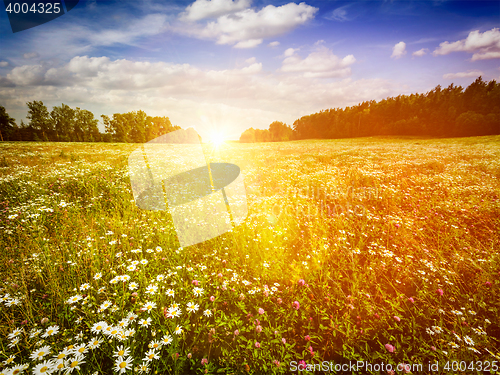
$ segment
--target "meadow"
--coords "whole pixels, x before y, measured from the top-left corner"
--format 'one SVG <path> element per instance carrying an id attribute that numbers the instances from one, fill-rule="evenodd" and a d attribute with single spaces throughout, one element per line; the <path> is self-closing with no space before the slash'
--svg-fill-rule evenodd
<path id="1" fill-rule="evenodd" d="M 126 160 L 138 144 L 1 142 L 0 152 L 0 374 L 216 374 L 282 374 L 289 373 L 418 374 L 500 373 L 500 136 L 443 139 L 383 137 L 245 144 L 227 142 L 206 154 L 210 162 L 231 162 L 242 168 L 247 192 L 248 216 L 244 222 L 223 235 L 182 249 L 166 212 L 139 210 L 133 199 Z"/>

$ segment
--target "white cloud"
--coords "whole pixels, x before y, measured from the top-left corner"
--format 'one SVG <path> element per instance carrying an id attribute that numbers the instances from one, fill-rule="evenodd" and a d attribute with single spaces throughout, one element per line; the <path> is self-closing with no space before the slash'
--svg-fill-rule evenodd
<path id="1" fill-rule="evenodd" d="M 345 5 L 335 9 L 325 17 L 326 19 L 331 20 L 339 21 L 341 22 L 349 20 L 347 17 L 347 13 L 346 9 L 350 7 L 353 4 L 349 4 Z"/>
<path id="2" fill-rule="evenodd" d="M 275 47 L 277 46 L 281 44 L 279 43 L 281 42 L 275 41 L 272 42 L 267 45 L 271 47 Z"/>
<path id="3" fill-rule="evenodd" d="M 476 70 L 472 70 L 474 71 L 463 72 L 453 73 L 444 74 L 443 77 L 445 79 L 464 78 L 467 77 L 478 77 L 484 75 L 484 73 L 480 71 Z"/>
<path id="4" fill-rule="evenodd" d="M 89 32 L 88 36 L 89 40 L 93 45 L 104 46 L 112 45 L 117 43 L 126 44 L 131 44 L 141 37 L 155 35 L 163 31 L 166 24 L 166 16 L 159 14 L 150 14 L 140 19 L 138 19 L 125 23 L 123 28 L 115 29 L 107 29 L 95 32 Z"/>
<path id="5" fill-rule="evenodd" d="M 284 55 L 286 57 L 292 56 L 295 52 L 296 51 L 298 51 L 298 49 L 291 48 L 287 48 L 289 49 L 285 50 Z"/>
<path id="6" fill-rule="evenodd" d="M 7 67 L 9 64 L 7 61 L 0 61 L 0 67 Z"/>
<path id="7" fill-rule="evenodd" d="M 29 53 L 24 53 L 23 56 L 24 59 L 30 59 L 34 58 L 39 57 L 39 54 L 36 52 L 31 52 Z"/>
<path id="8" fill-rule="evenodd" d="M 439 47 L 434 50 L 433 55 L 446 55 L 452 52 L 461 52 L 459 51 L 473 53 L 472 61 L 488 59 L 500 58 L 500 31 L 497 27 L 482 33 L 477 30 L 470 32 L 466 39 L 459 40 L 451 43 L 447 41 L 440 43 Z"/>
<path id="9" fill-rule="evenodd" d="M 230 0 L 196 0 L 194 3 L 190 4 L 180 16 L 181 20 L 192 21 L 196 21 L 208 18 L 216 18 L 220 16 L 236 12 L 242 10 L 247 9 L 251 4 L 251 0 L 238 0 L 234 1 Z"/>
<path id="10" fill-rule="evenodd" d="M 257 47 L 256 46 L 262 43 L 262 39 L 250 39 L 248 40 L 240 41 L 234 45 L 234 48 L 241 48 L 241 49 Z"/>
<path id="11" fill-rule="evenodd" d="M 225 44 L 234 45 L 238 48 L 251 48 L 261 43 L 263 39 L 273 37 L 284 34 L 305 23 L 313 18 L 318 9 L 303 2 L 299 4 L 290 3 L 277 7 L 269 5 L 258 11 L 251 9 L 242 10 L 228 15 L 226 14 L 218 17 L 216 21 L 211 21 L 205 24 L 192 24 L 188 27 L 183 23 L 172 26 L 172 31 L 198 38 L 216 40 L 216 44 Z"/>
<path id="12" fill-rule="evenodd" d="M 427 48 L 423 48 L 419 50 L 412 53 L 412 56 L 420 57 L 425 55 L 427 54 L 429 50 Z"/>
<path id="13" fill-rule="evenodd" d="M 254 57 L 252 57 L 245 60 L 245 62 L 249 64 L 252 64 L 256 62 L 256 58 Z"/>
<path id="14" fill-rule="evenodd" d="M 310 54 L 304 59 L 297 55 L 293 49 L 289 49 L 285 51 L 285 56 L 287 56 L 284 60 L 281 69 L 282 72 L 298 72 L 303 73 L 304 77 L 316 78 L 321 77 L 344 77 L 351 74 L 351 69 L 350 67 L 356 60 L 353 55 L 348 55 L 341 59 L 332 53 L 332 51 L 325 47 L 318 47 L 317 50 Z"/>
<path id="15" fill-rule="evenodd" d="M 393 51 L 391 57 L 392 58 L 398 59 L 402 57 L 406 54 L 406 49 L 405 51 L 406 45 L 403 41 L 402 41 L 398 43 L 393 47 Z"/>

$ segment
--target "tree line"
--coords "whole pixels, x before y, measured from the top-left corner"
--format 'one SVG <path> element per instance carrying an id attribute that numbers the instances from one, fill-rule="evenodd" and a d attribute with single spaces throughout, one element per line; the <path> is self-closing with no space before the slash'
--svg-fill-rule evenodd
<path id="1" fill-rule="evenodd" d="M 105 132 L 101 133 L 98 128 L 98 121 L 90 111 L 78 107 L 74 109 L 64 103 L 59 106 L 54 106 L 50 112 L 42 101 L 26 102 L 28 109 L 27 119 L 30 121 L 26 125 L 23 120 L 18 126 L 14 119 L 9 116 L 4 107 L 0 105 L 0 141 L 50 141 L 73 142 L 133 142 L 142 143 L 147 142 L 164 134 L 177 130 L 181 130 L 180 126 L 172 125 L 168 117 L 151 117 L 141 110 L 121 114 L 116 112 L 112 117 L 101 115 L 105 128 Z M 194 129 L 188 129 L 180 136 L 189 139 Z"/>
<path id="2" fill-rule="evenodd" d="M 265 130 L 251 128 L 244 131 L 240 138 L 240 142 L 257 142 L 294 140 L 315 138 L 325 139 L 391 135 L 449 137 L 492 135 L 500 134 L 500 84 L 495 81 L 486 82 L 479 77 L 466 88 L 452 84 L 444 89 L 439 85 L 425 94 L 400 95 L 379 101 L 367 101 L 352 107 L 328 109 L 296 119 L 292 127 L 275 121 Z"/>

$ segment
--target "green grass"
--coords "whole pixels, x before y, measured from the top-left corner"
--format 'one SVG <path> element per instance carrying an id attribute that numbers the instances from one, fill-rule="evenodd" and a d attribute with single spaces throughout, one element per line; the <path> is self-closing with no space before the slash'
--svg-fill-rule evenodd
<path id="1" fill-rule="evenodd" d="M 60 143 L 0 143 L 0 264 L 0 361 L 16 356 L 10 363 L 0 365 L 0 374 L 25 363 L 30 373 L 50 358 L 49 369 L 59 365 L 62 373 L 107 374 L 117 372 L 115 354 L 123 344 L 132 364 L 125 374 L 145 363 L 149 373 L 167 374 L 238 373 L 264 374 L 293 372 L 292 361 L 314 364 L 362 361 L 373 364 L 423 364 L 422 373 L 429 373 L 428 364 L 439 360 L 439 369 L 432 374 L 455 372 L 453 361 L 475 362 L 466 373 L 476 373 L 479 361 L 500 364 L 500 136 L 450 139 L 401 138 L 390 137 L 249 144 L 227 143 L 206 158 L 211 162 L 223 161 L 237 164 L 244 174 L 249 212 L 246 221 L 227 234 L 181 250 L 172 224 L 165 212 L 138 210 L 133 200 L 127 168 L 127 157 L 138 145 L 128 144 Z M 116 336 L 91 331 L 100 320 L 117 329 Z M 163 311 L 175 302 L 181 307 L 181 317 L 165 318 Z M 29 357 L 47 345 L 51 353 L 38 360 Z M 56 335 L 43 337 L 50 325 L 60 328 Z M 150 312 L 140 311 L 148 300 L 157 304 Z M 186 311 L 188 301 L 200 305 L 196 313 Z M 195 297 L 193 279 L 198 281 L 202 294 Z M 156 340 L 172 341 L 154 350 Z M 152 361 L 142 360 L 153 351 L 158 354 Z M 145 328 L 138 321 L 149 318 L 152 322 Z M 147 294 L 147 287 L 157 285 L 155 294 Z M 121 274 L 130 276 L 127 281 L 116 281 Z M 359 374 L 382 372 L 358 369 Z M 93 349 L 88 345 L 97 340 L 100 347 Z M 65 360 L 57 362 L 56 356 L 66 354 Z M 140 260 L 134 271 L 126 268 Z M 76 359 L 84 363 L 72 369 Z M 133 321 L 122 319 L 136 315 Z"/>

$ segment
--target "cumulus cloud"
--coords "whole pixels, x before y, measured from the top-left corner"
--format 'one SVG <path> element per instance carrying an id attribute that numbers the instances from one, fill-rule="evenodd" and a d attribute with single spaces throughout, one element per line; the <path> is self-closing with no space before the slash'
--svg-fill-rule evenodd
<path id="1" fill-rule="evenodd" d="M 263 39 L 273 37 L 284 34 L 305 23 L 313 18 L 318 9 L 303 2 L 299 4 L 290 3 L 277 7 L 273 5 L 269 5 L 258 11 L 251 9 L 246 9 L 229 14 L 224 14 L 218 17 L 215 21 L 211 21 L 205 24 L 192 24 L 188 27 L 184 24 L 172 26 L 172 30 L 179 33 L 198 38 L 215 40 L 217 44 L 226 44 L 233 45 L 237 48 L 249 48 L 254 47 L 261 43 Z"/>
<path id="2" fill-rule="evenodd" d="M 393 51 L 391 57 L 392 58 L 398 59 L 402 57 L 406 54 L 406 43 L 405 43 L 402 41 L 398 43 L 393 47 Z"/>
<path id="3" fill-rule="evenodd" d="M 443 77 L 445 79 L 466 78 L 464 77 L 478 77 L 484 75 L 484 73 L 480 71 L 476 70 L 472 70 L 474 71 L 463 72 L 453 73 L 444 74 Z"/>
<path id="4" fill-rule="evenodd" d="M 267 45 L 271 47 L 275 47 L 277 46 L 281 44 L 279 43 L 281 42 L 275 41 L 272 42 Z"/>
<path id="5" fill-rule="evenodd" d="M 24 53 L 23 56 L 24 59 L 32 59 L 40 56 L 39 55 L 37 52 L 31 52 L 29 53 Z"/>
<path id="6" fill-rule="evenodd" d="M 7 61 L 0 61 L 0 67 L 7 67 L 9 64 Z"/>
<path id="7" fill-rule="evenodd" d="M 256 62 L 256 58 L 254 57 L 252 57 L 245 60 L 245 62 L 249 64 L 252 64 Z"/>
<path id="8" fill-rule="evenodd" d="M 490 59 L 500 58 L 500 32 L 499 28 L 494 28 L 483 33 L 477 30 L 470 32 L 466 39 L 459 40 L 451 43 L 447 41 L 440 43 L 439 47 L 434 50 L 433 55 L 446 55 L 453 52 L 466 52 L 473 53 L 471 61 Z"/>
<path id="9" fill-rule="evenodd" d="M 289 48 L 285 52 L 286 57 L 283 62 L 281 69 L 282 72 L 298 72 L 303 73 L 304 77 L 316 78 L 321 77 L 344 77 L 351 74 L 351 69 L 350 67 L 356 60 L 353 55 L 348 55 L 341 59 L 332 53 L 332 51 L 325 47 L 319 47 L 317 50 L 308 55 L 304 60 L 297 54 L 293 48 Z"/>
<path id="10" fill-rule="evenodd" d="M 238 0 L 234 1 L 230 0 L 196 0 L 194 3 L 190 4 L 180 16 L 181 20 L 192 21 L 196 21 L 208 18 L 216 18 L 220 16 L 236 12 L 242 10 L 247 9 L 251 4 L 251 0 Z"/>
<path id="11" fill-rule="evenodd" d="M 420 57 L 425 55 L 427 54 L 429 50 L 427 48 L 423 48 L 419 50 L 412 53 L 412 56 Z"/>

